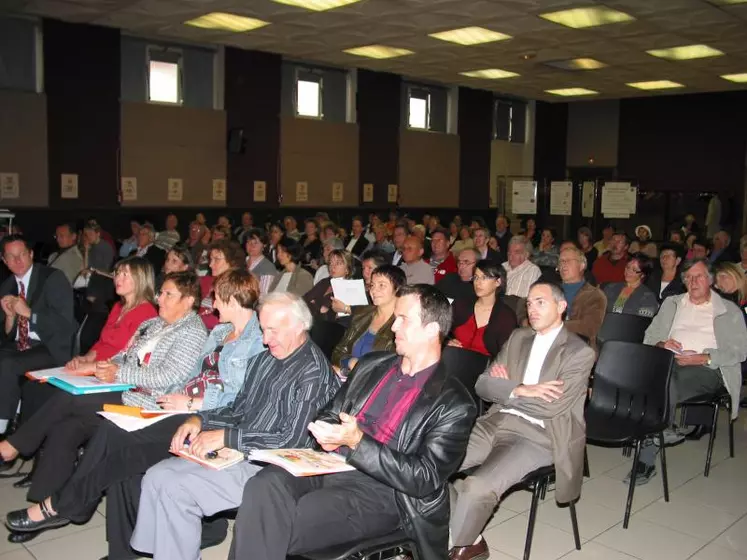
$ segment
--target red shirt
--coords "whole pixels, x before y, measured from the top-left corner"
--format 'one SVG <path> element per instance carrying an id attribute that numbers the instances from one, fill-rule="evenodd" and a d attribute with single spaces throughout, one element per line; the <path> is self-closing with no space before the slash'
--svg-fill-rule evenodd
<path id="1" fill-rule="evenodd" d="M 613 262 L 610 258 L 610 253 L 606 253 L 596 259 L 592 268 L 592 273 L 598 285 L 625 281 L 624 273 L 629 257 L 627 253 L 619 260 Z"/>
<path id="2" fill-rule="evenodd" d="M 151 302 L 144 302 L 122 315 L 122 302 L 117 302 L 112 309 L 97 341 L 90 350 L 96 352 L 96 360 L 107 360 L 124 349 L 141 324 L 146 320 L 156 317 L 158 313 L 156 308 Z"/>
<path id="3" fill-rule="evenodd" d="M 491 356 L 486 346 L 484 341 L 485 331 L 487 324 L 482 327 L 477 327 L 475 315 L 473 314 L 468 321 L 467 321 L 453 330 L 454 338 L 462 344 L 462 348 L 480 353 L 484 355 Z"/>
<path id="4" fill-rule="evenodd" d="M 457 272 L 457 263 L 455 258 L 453 254 L 449 253 L 445 260 L 436 267 L 434 271 L 434 282 L 437 283 L 444 278 L 446 274 L 453 272 Z"/>
<path id="5" fill-rule="evenodd" d="M 210 331 L 219 323 L 219 314 L 212 308 L 214 297 L 213 290 L 214 276 L 202 276 L 200 280 L 202 303 L 199 310 L 199 314 L 206 328 Z M 210 305 L 205 305 L 209 302 Z"/>

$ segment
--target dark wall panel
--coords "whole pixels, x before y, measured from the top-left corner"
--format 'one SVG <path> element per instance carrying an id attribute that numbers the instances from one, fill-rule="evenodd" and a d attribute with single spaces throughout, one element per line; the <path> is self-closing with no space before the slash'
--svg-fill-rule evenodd
<path id="1" fill-rule="evenodd" d="M 399 149 L 401 114 L 400 103 L 401 77 L 393 74 L 375 72 L 361 69 L 357 74 L 357 119 L 359 126 L 359 182 L 361 186 L 366 183 L 374 183 L 374 201 L 370 206 L 387 206 L 387 185 L 399 183 Z"/>
<path id="2" fill-rule="evenodd" d="M 488 208 L 490 195 L 491 146 L 493 131 L 493 92 L 460 87 L 458 105 L 458 132 L 460 139 L 460 171 L 459 202 L 460 208 Z"/>
<path id="3" fill-rule="evenodd" d="M 279 55 L 229 48 L 225 49 L 225 107 L 228 130 L 243 128 L 246 142 L 244 153 L 229 153 L 227 157 L 227 207 L 245 207 L 254 206 L 273 207 L 278 205 L 281 93 L 281 77 L 282 59 Z M 253 186 L 255 181 L 265 181 L 267 188 L 266 202 L 254 203 L 253 198 Z"/>
<path id="4" fill-rule="evenodd" d="M 537 181 L 550 180 L 558 180 L 566 176 L 567 131 L 568 123 L 568 105 L 564 103 L 553 104 L 539 101 L 536 103 L 534 177 Z"/>
<path id="5" fill-rule="evenodd" d="M 621 100 L 620 107 L 619 176 L 637 178 L 642 189 L 657 190 L 735 192 L 743 187 L 747 138 L 747 91 L 658 97 Z"/>
<path id="6" fill-rule="evenodd" d="M 44 44 L 44 80 L 47 100 L 50 206 L 59 208 L 116 206 L 118 190 L 118 152 L 120 129 L 119 93 L 120 89 L 120 32 L 115 29 L 68 23 L 52 20 L 43 20 Z M 60 177 L 62 173 L 79 174 L 79 196 L 78 200 L 61 198 Z"/>

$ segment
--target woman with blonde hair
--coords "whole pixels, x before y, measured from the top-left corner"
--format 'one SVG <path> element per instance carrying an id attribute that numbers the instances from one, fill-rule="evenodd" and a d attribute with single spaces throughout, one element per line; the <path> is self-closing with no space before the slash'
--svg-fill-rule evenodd
<path id="1" fill-rule="evenodd" d="M 334 278 L 350 278 L 353 274 L 354 270 L 352 254 L 348 251 L 336 249 L 330 252 L 328 259 L 330 276 L 321 280 L 310 290 L 303 297 L 314 317 L 329 321 L 333 321 L 337 318 L 337 314 L 333 307 L 333 292 L 331 281 Z"/>
<path id="2" fill-rule="evenodd" d="M 715 272 L 715 286 L 718 292 L 724 297 L 739 306 L 743 311 L 747 306 L 747 277 L 743 271 L 740 264 L 728 262 L 722 262 L 717 265 Z M 747 321 L 747 314 L 744 319 Z"/>

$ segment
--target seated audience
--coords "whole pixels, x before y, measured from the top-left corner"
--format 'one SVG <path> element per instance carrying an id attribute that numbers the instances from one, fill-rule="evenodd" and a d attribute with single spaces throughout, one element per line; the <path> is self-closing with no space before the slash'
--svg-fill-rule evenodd
<path id="1" fill-rule="evenodd" d="M 189 236 L 186 243 L 191 255 L 193 263 L 198 264 L 206 247 L 203 243 L 202 239 L 205 237 L 206 233 L 209 234 L 209 230 L 205 226 L 200 224 L 197 222 L 191 222 L 189 230 Z"/>
<path id="2" fill-rule="evenodd" d="M 609 243 L 608 252 L 599 256 L 595 261 L 592 270 L 597 285 L 602 286 L 607 283 L 624 281 L 624 273 L 629 257 L 628 251 L 629 245 L 629 241 L 627 235 L 621 229 L 614 232 Z"/>
<path id="3" fill-rule="evenodd" d="M 669 296 L 681 294 L 686 291 L 681 279 L 680 268 L 684 254 L 684 247 L 675 243 L 663 243 L 659 252 L 659 260 L 660 266 L 653 269 L 651 273 L 646 280 L 647 285 L 654 293 L 660 303 Z"/>
<path id="4" fill-rule="evenodd" d="M 687 258 L 688 260 L 697 259 L 708 259 L 710 262 L 711 243 L 706 239 L 701 237 L 697 237 L 692 241 L 691 245 L 691 249 L 689 253 Z"/>
<path id="5" fill-rule="evenodd" d="M 502 214 L 498 214 L 495 220 L 495 236 L 498 242 L 498 246 L 497 250 L 501 256 L 501 261 L 505 260 L 509 242 L 512 237 L 512 234 L 510 230 L 508 218 Z"/>
<path id="6" fill-rule="evenodd" d="M 455 376 L 450 375 L 441 359 L 441 341 L 450 330 L 451 312 L 448 302 L 433 286 L 403 286 L 399 291 L 395 307 L 396 354 L 375 353 L 361 358 L 349 380 L 309 428 L 316 442 L 326 451 L 340 450 L 356 471 L 313 477 L 294 477 L 281 468 L 268 466 L 247 482 L 234 528 L 234 538 L 230 558 L 254 560 L 285 560 L 286 556 L 387 534 L 400 527 L 417 543 L 422 559 L 447 558 L 449 496 L 446 485 L 462 459 L 476 411 L 472 398 Z"/>
<path id="7" fill-rule="evenodd" d="M 448 249 L 449 244 L 448 239 L 448 231 L 439 227 L 431 232 L 431 255 L 428 262 L 433 270 L 434 282 L 437 283 L 442 280 L 445 275 L 457 271 L 457 265 L 454 255 Z"/>
<path id="8" fill-rule="evenodd" d="M 298 242 L 300 242 L 301 234 L 297 228 L 297 222 L 295 217 L 289 215 L 284 217 L 283 223 L 285 230 L 285 236 L 290 238 Z"/>
<path id="9" fill-rule="evenodd" d="M 566 312 L 565 326 L 568 330 L 587 339 L 591 347 L 596 350 L 596 338 L 606 315 L 607 299 L 602 291 L 585 280 L 586 263 L 585 256 L 581 250 L 575 247 L 569 247 L 562 250 L 560 254 L 558 270 L 562 281 L 562 286 L 566 303 Z"/>
<path id="10" fill-rule="evenodd" d="M 370 242 L 365 236 L 363 221 L 360 216 L 356 216 L 352 219 L 351 226 L 351 235 L 344 240 L 345 250 L 351 253 L 358 258 L 368 249 Z"/>
<path id="11" fill-rule="evenodd" d="M 740 242 L 740 262 L 738 263 L 743 272 L 747 275 L 747 240 L 743 239 Z"/>
<path id="12" fill-rule="evenodd" d="M 685 243 L 685 247 L 687 251 L 685 259 L 690 261 L 693 257 L 693 245 L 698 238 L 699 237 L 695 234 L 690 233 L 686 238 Z M 707 247 L 707 244 L 704 240 L 703 247 Z"/>
<path id="13" fill-rule="evenodd" d="M 369 251 L 372 250 L 378 250 L 390 255 L 395 252 L 395 247 L 388 238 L 388 231 L 386 225 L 382 223 L 378 223 L 373 229 L 373 236 L 374 240 L 370 247 Z"/>
<path id="14" fill-rule="evenodd" d="M 212 227 L 211 230 L 211 241 L 213 242 L 224 239 L 231 240 L 232 236 L 232 232 L 230 226 L 230 221 L 228 225 L 223 225 L 219 224 Z"/>
<path id="15" fill-rule="evenodd" d="M 56 228 L 55 238 L 58 246 L 58 250 L 50 255 L 47 262 L 47 266 L 61 271 L 72 285 L 76 278 L 83 268 L 83 256 L 78 246 L 78 239 L 76 227 L 71 223 L 64 223 Z"/>
<path id="16" fill-rule="evenodd" d="M 636 227 L 635 232 L 636 239 L 630 244 L 628 251 L 630 254 L 643 253 L 652 259 L 656 259 L 658 255 L 656 244 L 651 241 L 652 235 L 650 227 L 646 225 L 640 225 Z"/>
<path id="17" fill-rule="evenodd" d="M 459 239 L 459 227 L 455 221 L 449 222 L 448 232 L 449 230 L 449 250 L 451 251 L 454 245 Z"/>
<path id="18" fill-rule="evenodd" d="M 200 277 L 200 284 L 202 299 L 199 303 L 199 314 L 208 330 L 216 326 L 220 320 L 213 305 L 214 295 L 213 287 L 214 279 L 228 270 L 239 269 L 245 269 L 245 253 L 238 243 L 225 239 L 220 239 L 211 243 L 208 247 L 210 276 Z"/>
<path id="19" fill-rule="evenodd" d="M 177 272 L 184 272 L 189 270 L 194 271 L 194 265 L 190 249 L 185 245 L 177 245 L 168 252 L 163 267 L 162 271 L 157 274 L 155 280 L 155 290 L 159 292 L 166 274 Z"/>
<path id="20" fill-rule="evenodd" d="M 303 255 L 302 262 L 307 265 L 318 259 L 322 249 L 322 245 L 319 236 L 319 225 L 315 219 L 306 219 L 304 222 L 304 233 L 301 237 L 300 242 L 303 248 Z"/>
<path id="21" fill-rule="evenodd" d="M 253 224 L 253 215 L 249 212 L 244 212 L 241 217 L 240 225 L 233 230 L 233 238 L 244 247 L 248 239 L 247 234 L 256 227 Z"/>
<path id="22" fill-rule="evenodd" d="M 83 232 L 83 246 L 84 268 L 93 269 L 105 272 L 110 272 L 114 259 L 114 250 L 110 244 L 102 240 L 101 233 L 101 228 L 96 221 L 91 220 L 85 224 Z"/>
<path id="23" fill-rule="evenodd" d="M 133 219 L 130 220 L 131 236 L 121 241 L 121 245 L 119 253 L 119 258 L 125 258 L 129 256 L 137 249 L 138 243 L 138 237 L 140 226 L 139 220 Z"/>
<path id="24" fill-rule="evenodd" d="M 630 257 L 626 265 L 624 273 L 624 282 L 607 284 L 604 289 L 604 293 L 607 300 L 607 313 L 629 314 L 652 318 L 658 311 L 659 303 L 656 295 L 645 283 L 651 272 L 653 265 L 650 258 L 645 253 L 633 253 Z"/>
<path id="25" fill-rule="evenodd" d="M 398 222 L 393 229 L 392 239 L 395 249 L 392 255 L 391 265 L 398 266 L 403 263 L 403 256 L 404 244 L 409 234 L 409 228 L 407 224 L 403 222 Z"/>
<path id="26" fill-rule="evenodd" d="M 535 219 L 530 217 L 524 218 L 524 230 L 523 234 L 526 240 L 530 243 L 532 247 L 538 246 L 541 240 L 542 231 L 537 228 L 537 224 Z"/>
<path id="27" fill-rule="evenodd" d="M 612 242 L 612 238 L 615 232 L 615 228 L 610 224 L 606 224 L 603 229 L 602 234 L 603 238 L 594 244 L 594 248 L 597 249 L 597 256 L 600 257 L 609 250 Z"/>
<path id="28" fill-rule="evenodd" d="M 484 355 L 495 357 L 518 325 L 515 312 L 502 301 L 500 295 L 505 282 L 505 272 L 502 267 L 493 261 L 483 260 L 476 263 L 474 275 L 474 295 L 469 298 L 455 300 L 452 305 L 453 316 L 451 338 L 449 345 L 477 352 Z"/>
<path id="29" fill-rule="evenodd" d="M 709 255 L 709 259 L 713 265 L 719 264 L 723 262 L 737 262 L 741 260 L 741 258 L 733 253 L 731 247 L 731 237 L 729 233 L 723 230 L 719 230 L 713 237 L 712 248 Z"/>
<path id="30" fill-rule="evenodd" d="M 322 243 L 321 264 L 317 269 L 314 276 L 313 281 L 315 285 L 325 278 L 329 277 L 329 271 L 328 260 L 331 253 L 336 250 L 343 251 L 344 247 L 342 240 L 337 237 L 329 237 Z"/>
<path id="31" fill-rule="evenodd" d="M 271 261 L 265 257 L 265 251 L 269 244 L 269 239 L 267 234 L 262 230 L 258 228 L 253 228 L 243 233 L 244 245 L 247 256 L 246 269 L 258 278 L 260 289 L 260 294 L 268 293 L 271 284 L 275 277 L 278 273 L 277 269 Z"/>
<path id="32" fill-rule="evenodd" d="M 369 292 L 372 278 L 372 273 L 378 268 L 386 264 L 390 264 L 390 254 L 376 249 L 370 249 L 361 256 L 361 270 L 363 279 L 366 286 L 366 290 Z"/>
<path id="33" fill-rule="evenodd" d="M 299 243 L 288 237 L 285 237 L 278 242 L 276 247 L 278 264 L 282 267 L 282 271 L 275 277 L 270 287 L 270 292 L 279 292 L 277 293 L 289 292 L 302 297 L 313 287 L 313 278 L 310 273 L 303 268 L 300 263 L 303 249 Z"/>
<path id="34" fill-rule="evenodd" d="M 150 262 L 154 271 L 161 271 L 166 257 L 166 252 L 154 244 L 155 232 L 151 224 L 146 223 L 141 226 L 138 235 L 138 247 L 133 255 L 144 258 Z"/>
<path id="35" fill-rule="evenodd" d="M 395 320 L 394 311 L 397 291 L 407 282 L 404 273 L 399 267 L 385 264 L 374 270 L 372 274 L 370 295 L 373 302 L 373 306 L 358 307 L 353 313 L 351 323 L 342 338 L 333 351 L 331 360 L 333 369 L 344 381 L 363 355 L 375 351 L 394 351 L 394 334 L 391 328 Z"/>
<path id="36" fill-rule="evenodd" d="M 34 253 L 26 239 L 21 234 L 10 234 L 2 239 L 2 260 L 12 274 L 0 286 L 0 319 L 4 325 L 0 338 L 0 434 L 6 433 L 9 424 L 16 415 L 26 372 L 49 368 L 63 365 L 71 359 L 73 337 L 76 327 L 73 309 L 73 292 L 69 282 L 61 271 L 33 262 Z M 0 461 L 0 470 L 4 470 Z"/>
<path id="37" fill-rule="evenodd" d="M 747 277 L 738 264 L 729 262 L 721 262 L 715 269 L 716 290 L 723 298 L 733 302 L 744 311 L 747 306 Z M 745 314 L 745 319 L 747 322 L 747 314 Z"/>
<path id="38" fill-rule="evenodd" d="M 530 286 L 540 278 L 541 272 L 538 266 L 529 260 L 531 253 L 531 245 L 525 236 L 521 235 L 517 235 L 512 237 L 508 244 L 507 251 L 507 261 L 502 264 L 507 276 L 505 291 L 506 295 L 511 295 L 526 299 Z"/>
<path id="39" fill-rule="evenodd" d="M 348 279 L 352 277 L 354 271 L 352 255 L 346 251 L 336 250 L 329 253 L 328 264 L 330 276 L 325 278 L 315 285 L 303 296 L 304 300 L 315 319 L 333 321 L 337 318 L 338 310 L 333 309 L 333 289 L 331 283 L 332 279 L 339 278 Z M 338 311 L 342 313 L 348 313 L 346 306 Z"/>
<path id="40" fill-rule="evenodd" d="M 457 258 L 457 272 L 448 274 L 439 282 L 438 288 L 445 296 L 451 300 L 473 297 L 474 293 L 473 281 L 475 266 L 479 258 L 477 252 L 472 248 L 467 248 L 462 250 Z"/>
<path id="41" fill-rule="evenodd" d="M 668 241 L 675 244 L 684 245 L 685 241 L 684 236 L 682 231 L 678 229 L 674 229 L 669 232 L 669 237 Z"/>
<path id="42" fill-rule="evenodd" d="M 488 413 L 480 417 L 472 430 L 466 455 L 460 467 L 461 471 L 477 467 L 472 474 L 454 483 L 450 523 L 453 546 L 450 553 L 451 560 L 464 560 L 489 557 L 489 548 L 481 535 L 504 493 L 529 473 L 541 467 L 554 464 L 556 468 L 555 500 L 559 503 L 571 502 L 579 497 L 583 480 L 585 445 L 584 407 L 590 373 L 595 359 L 594 352 L 579 338 L 564 328 L 562 317 L 566 304 L 563 291 L 554 284 L 537 283 L 531 289 L 527 300 L 530 328 L 515 331 L 499 356 L 479 378 L 476 385 L 477 394 L 483 399 L 494 403 Z"/>
<path id="43" fill-rule="evenodd" d="M 451 252 L 457 257 L 463 250 L 474 248 L 474 241 L 472 238 L 472 233 L 468 225 L 463 225 L 459 227 L 458 234 L 458 238 L 450 247 Z"/>
<path id="44" fill-rule="evenodd" d="M 165 229 L 156 235 L 155 243 L 156 247 L 160 248 L 162 251 L 167 252 L 181 241 L 181 237 L 177 229 L 178 225 L 178 220 L 176 214 L 170 213 L 166 218 L 165 225 Z"/>
<path id="45" fill-rule="evenodd" d="M 578 246 L 587 258 L 587 270 L 590 271 L 593 267 L 595 261 L 599 254 L 597 249 L 593 243 L 593 236 L 589 227 L 581 227 L 578 231 L 577 238 Z"/>
<path id="46" fill-rule="evenodd" d="M 555 231 L 551 228 L 543 228 L 540 243 L 535 248 L 532 257 L 532 262 L 539 267 L 543 267 L 556 268 L 558 263 L 558 249 L 555 243 Z"/>
<path id="47" fill-rule="evenodd" d="M 681 402 L 690 398 L 713 393 L 725 387 L 731 395 L 733 420 L 738 415 L 741 384 L 741 363 L 747 359 L 747 331 L 742 311 L 733 303 L 718 295 L 711 287 L 713 279 L 711 266 L 707 259 L 699 258 L 685 262 L 682 275 L 688 293 L 668 297 L 646 332 L 644 343 L 667 349 L 678 354 L 669 387 L 670 422 L 674 420 L 676 406 Z M 649 481 L 656 471 L 655 460 L 658 447 L 651 442 L 645 442 L 642 448 L 637 466 L 636 482 L 642 484 Z M 696 424 L 695 431 L 705 433 L 710 426 L 710 408 L 698 418 L 688 410 L 688 423 Z M 665 443 L 674 443 L 685 438 L 685 431 L 671 429 L 664 433 Z"/>
<path id="48" fill-rule="evenodd" d="M 426 262 L 430 259 L 431 251 L 430 237 L 427 235 L 425 226 L 421 224 L 417 224 L 411 228 L 411 235 L 417 237 L 420 241 L 423 247 L 424 252 L 423 254 L 423 258 Z"/>
<path id="49" fill-rule="evenodd" d="M 505 259 L 505 253 L 502 254 L 488 246 L 490 235 L 489 231 L 483 227 L 479 227 L 473 230 L 474 247 L 479 254 L 480 260 L 485 259 L 492 260 L 500 265 Z"/>
<path id="50" fill-rule="evenodd" d="M 212 330 L 191 373 L 184 392 L 165 395 L 157 400 L 163 409 L 186 414 L 173 416 L 140 430 L 128 432 L 109 422 L 103 422 L 92 437 L 75 472 L 63 487 L 36 505 L 8 514 L 8 524 L 23 533 L 62 526 L 70 522 L 85 523 L 93 514 L 102 496 L 106 493 L 107 538 L 110 558 L 127 558 L 135 556 L 129 545 L 137 514 L 141 479 L 146 470 L 160 461 L 170 457 L 169 446 L 175 431 L 184 421 L 187 413 L 227 406 L 232 402 L 244 384 L 249 360 L 264 350 L 259 322 L 253 309 L 259 294 L 256 278 L 244 270 L 230 270 L 215 280 L 216 305 L 220 310 L 221 323 Z"/>
<path id="51" fill-rule="evenodd" d="M 687 214 L 684 219 L 681 229 L 686 236 L 693 234 L 698 235 L 700 232 L 700 227 L 696 222 L 693 214 Z"/>
<path id="52" fill-rule="evenodd" d="M 150 410 L 160 410 L 157 398 L 183 390 L 207 336 L 206 329 L 195 312 L 200 299 L 198 278 L 192 271 L 167 275 L 159 297 L 159 317 L 143 322 L 128 345 L 109 360 L 96 362 L 95 376 L 102 381 L 132 384 L 135 388 L 123 393 L 98 393 L 76 396 L 61 390 L 15 432 L 0 444 L 0 457 L 5 461 L 13 460 L 17 456 L 31 457 L 43 446 L 43 452 L 37 455 L 35 469 L 28 495 L 29 501 L 38 502 L 60 489 L 72 474 L 80 446 L 85 444 L 104 420 L 97 412 L 107 403 L 135 406 Z"/>
<path id="53" fill-rule="evenodd" d="M 421 239 L 415 235 L 411 235 L 405 240 L 403 251 L 403 261 L 400 266 L 407 276 L 407 285 L 420 284 L 434 285 L 434 275 L 431 266 L 423 260 L 424 251 Z"/>
<path id="54" fill-rule="evenodd" d="M 275 223 L 270 226 L 269 235 L 269 246 L 267 250 L 267 256 L 271 262 L 275 265 L 278 270 L 282 270 L 282 265 L 278 262 L 277 253 L 277 249 L 279 242 L 285 237 L 285 229 L 283 225 L 279 223 Z"/>

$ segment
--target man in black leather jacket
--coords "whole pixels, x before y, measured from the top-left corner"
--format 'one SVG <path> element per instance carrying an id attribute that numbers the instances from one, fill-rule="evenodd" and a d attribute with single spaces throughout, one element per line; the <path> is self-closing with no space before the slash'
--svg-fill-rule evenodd
<path id="1" fill-rule="evenodd" d="M 445 297 L 432 286 L 414 285 L 400 288 L 395 309 L 396 354 L 375 352 L 361 358 L 346 384 L 308 428 L 323 449 L 344 454 L 356 471 L 312 477 L 296 478 L 280 468 L 268 466 L 245 485 L 242 505 L 237 516 L 230 558 L 257 560 L 285 560 L 287 554 L 300 554 L 344 543 L 353 543 L 389 533 L 400 527 L 418 544 L 421 559 L 447 560 L 449 510 L 447 481 L 460 465 L 476 414 L 476 406 L 466 388 L 447 371 L 441 359 L 441 342 L 450 329 L 451 311 Z"/>

